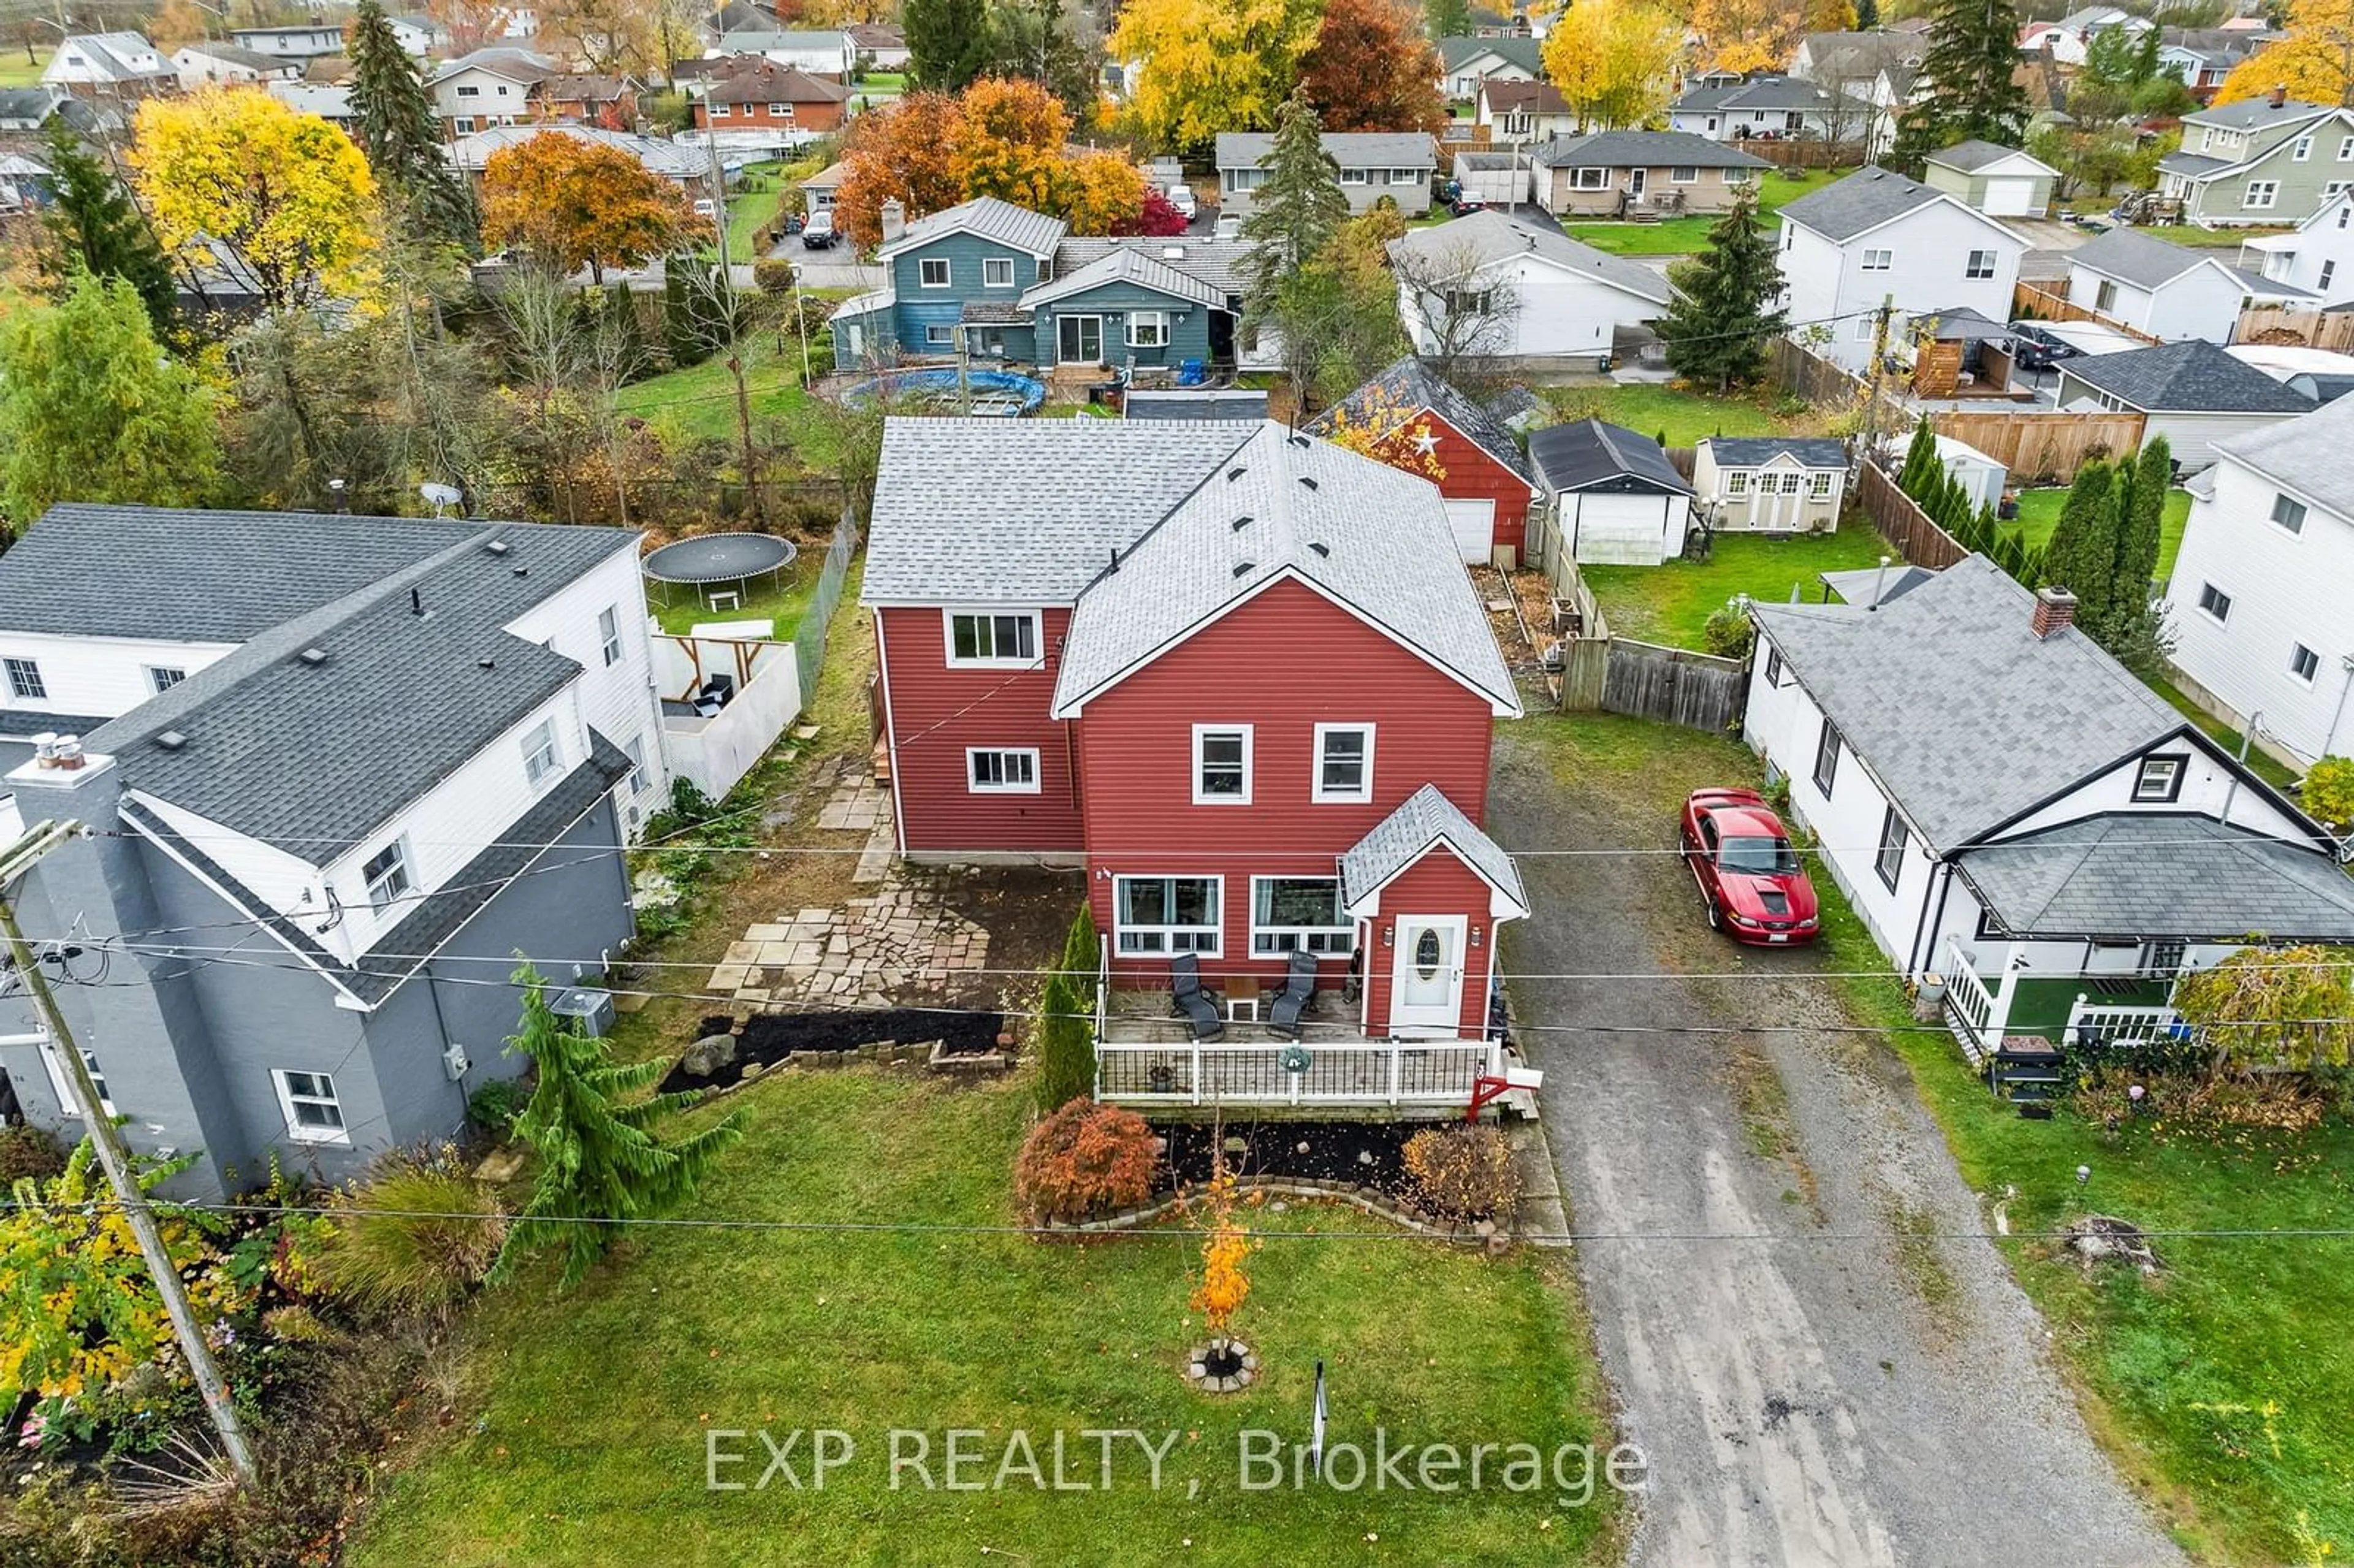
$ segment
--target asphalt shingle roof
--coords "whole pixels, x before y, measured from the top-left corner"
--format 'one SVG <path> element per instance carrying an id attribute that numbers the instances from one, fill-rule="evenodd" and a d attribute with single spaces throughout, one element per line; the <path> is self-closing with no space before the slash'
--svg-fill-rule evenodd
<path id="1" fill-rule="evenodd" d="M 1306 427 L 1312 434 L 1329 435 L 1337 416 L 1344 416 L 1362 427 L 1379 422 L 1382 426 L 1371 432 L 1377 440 L 1427 408 L 1463 436 L 1526 481 L 1534 478 L 1530 462 L 1510 429 L 1490 409 L 1462 393 L 1418 357 L 1407 355 L 1382 371 Z"/>
<path id="2" fill-rule="evenodd" d="M 2258 96 L 2223 106 L 2203 109 L 2183 117 L 2184 125 L 2213 126 L 2245 131 L 2289 125 L 2329 111 L 2329 106 L 2290 99 L 2275 109 L 2265 97 Z"/>
<path id="3" fill-rule="evenodd" d="M 1034 287 L 1021 296 L 1021 304 L 1029 309 L 1110 283 L 1124 283 L 1214 309 L 1226 308 L 1227 292 L 1140 248 L 1122 246 L 1067 274 Z"/>
<path id="4" fill-rule="evenodd" d="M 1712 141 L 1690 132 L 1608 131 L 1583 136 L 1553 138 L 1536 147 L 1530 155 L 1533 164 L 1550 167 L 1704 167 L 1765 169 L 1773 166 L 1766 161 L 1731 144 Z"/>
<path id="5" fill-rule="evenodd" d="M 2197 937 L 2234 943 L 2255 932 L 2276 939 L 2334 942 L 2354 939 L 2354 884 L 2325 853 L 2197 815 L 2117 812 L 2071 821 L 1959 856 L 1960 868 L 2012 937 Z"/>
<path id="6" fill-rule="evenodd" d="M 1482 876 L 1525 911 L 1530 906 L 1515 863 L 1434 784 L 1425 784 L 1341 856 L 1343 901 L 1352 905 L 1443 843 L 1458 854 Z"/>
<path id="7" fill-rule="evenodd" d="M 982 196 L 907 221 L 902 236 L 879 249 L 878 260 L 958 233 L 977 235 L 1039 257 L 1052 256 L 1068 227 L 1062 218 L 1044 215 L 992 196 Z"/>
<path id="8" fill-rule="evenodd" d="M 1670 105 L 1671 113 L 1743 109 L 1786 111 L 1830 111 L 1836 106 L 1853 111 L 1864 107 L 1861 101 L 1814 81 L 1790 77 L 1770 77 L 1722 86 L 1696 88 Z"/>
<path id="9" fill-rule="evenodd" d="M 2185 723 L 2179 714 L 2073 626 L 2039 640 L 2032 629 L 2035 597 L 1984 556 L 1973 555 L 1873 612 L 1851 606 L 1753 604 L 1751 613 L 1775 649 L 1856 755 L 1935 848 L 1949 851 L 2093 774 L 2177 734 Z M 1967 712 L 1959 715 L 1938 694 L 1968 693 Z"/>
<path id="10" fill-rule="evenodd" d="M 1245 389 L 1134 388 L 1123 397 L 1122 415 L 1128 420 L 1223 420 L 1258 421 L 1267 418 L 1268 393 Z"/>
<path id="11" fill-rule="evenodd" d="M 1388 245 L 1391 257 L 1414 257 L 1426 267 L 1450 267 L 1458 277 L 1488 265 L 1533 252 L 1560 266 L 1665 306 L 1672 293 L 1663 274 L 1642 264 L 1593 249 L 1551 227 L 1522 222 L 1491 207 L 1443 224 L 1414 229 Z"/>
<path id="12" fill-rule="evenodd" d="M 1833 438 L 1771 437 L 1750 438 L 1704 438 L 1720 465 L 1739 466 L 1759 466 L 1786 452 L 1808 468 L 1844 469 L 1849 462 L 1844 442 Z"/>
<path id="13" fill-rule="evenodd" d="M 1320 139 L 1324 149 L 1342 169 L 1437 168 L 1437 158 L 1431 136 L 1420 133 L 1367 132 L 1324 132 Z M 1273 149 L 1274 136 L 1262 132 L 1221 132 L 1215 139 L 1215 165 L 1221 169 L 1246 169 L 1257 167 Z"/>
<path id="14" fill-rule="evenodd" d="M 1779 208 L 1782 217 L 1836 241 L 1843 241 L 1911 211 L 1946 197 L 1944 192 L 1875 166 L 1869 166 Z"/>
<path id="15" fill-rule="evenodd" d="M 2293 414 L 2309 412 L 2316 407 L 2312 399 L 2230 355 L 2220 346 L 2202 338 L 2069 360 L 2062 366 L 2063 376 L 2076 378 L 2144 411 Z"/>
<path id="16" fill-rule="evenodd" d="M 1065 238 L 1054 252 L 1054 273 L 1063 278 L 1120 249 L 1136 249 L 1233 299 L 1244 291 L 1238 270 L 1251 248 L 1240 240 L 1220 240 L 1191 235 L 1163 238 L 1073 237 Z"/>
<path id="17" fill-rule="evenodd" d="M 1073 614 L 1056 684 L 1055 709 L 1063 713 L 1283 576 L 1304 579 L 1505 709 L 1519 712 L 1517 698 L 1485 611 L 1462 567 L 1441 497 L 1430 481 L 1268 421 L 1203 473 L 1199 485 L 1087 588 Z"/>
<path id="18" fill-rule="evenodd" d="M 1445 69 L 1451 73 L 1468 61 L 1482 54 L 1492 54 L 1534 76 L 1543 75 L 1542 43 L 1535 38 L 1511 37 L 1451 37 L 1439 39 L 1438 47 Z"/>
<path id="19" fill-rule="evenodd" d="M 1949 167 L 1966 173 L 1973 173 L 2007 159 L 2024 159 L 2051 175 L 2058 172 L 2018 149 L 1974 138 L 1926 155 L 1925 162 Z"/>
<path id="20" fill-rule="evenodd" d="M 1536 429 L 1530 434 L 1528 452 L 1546 490 L 1559 492 L 1603 488 L 1640 493 L 1690 494 L 1693 491 L 1653 439 L 1598 419 L 1591 418 Z"/>
<path id="21" fill-rule="evenodd" d="M 2066 253 L 2069 262 L 2146 289 L 2158 287 L 2213 259 L 2210 256 L 2129 228 L 2116 227 Z"/>
<path id="22" fill-rule="evenodd" d="M 2217 453 L 2241 462 L 2270 479 L 2348 518 L 2354 518 L 2354 397 L 2340 397 L 2301 418 L 2281 421 L 2216 443 Z"/>

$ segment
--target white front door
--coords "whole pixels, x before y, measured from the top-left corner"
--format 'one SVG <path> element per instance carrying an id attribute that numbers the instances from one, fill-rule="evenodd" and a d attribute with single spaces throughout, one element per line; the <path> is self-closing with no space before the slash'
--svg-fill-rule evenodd
<path id="1" fill-rule="evenodd" d="M 1464 950 L 1468 919 L 1465 916 L 1399 916 L 1394 925 L 1394 959 L 1390 1024 L 1392 1034 L 1438 1034 L 1453 1038 L 1460 1033 L 1461 999 L 1464 983 Z"/>
<path id="2" fill-rule="evenodd" d="M 1638 200 L 1645 195 L 1648 170 L 1639 166 L 1629 170 L 1628 189 L 1630 197 Z"/>
<path id="3" fill-rule="evenodd" d="M 1461 557 L 1465 562 L 1486 565 L 1492 554 L 1495 503 L 1492 499 L 1447 499 L 1444 504 Z"/>

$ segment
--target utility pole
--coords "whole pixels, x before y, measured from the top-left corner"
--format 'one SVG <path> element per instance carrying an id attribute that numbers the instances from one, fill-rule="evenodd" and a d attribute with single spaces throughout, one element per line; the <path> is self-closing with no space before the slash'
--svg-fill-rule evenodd
<path id="1" fill-rule="evenodd" d="M 1875 453 L 1878 436 L 1881 386 L 1888 352 L 1890 328 L 1893 313 L 1893 293 L 1888 293 L 1874 313 L 1874 332 L 1859 450 L 1865 461 Z"/>
<path id="2" fill-rule="evenodd" d="M 255 1467 L 228 1387 L 196 1323 L 186 1290 L 144 1196 L 133 1175 L 129 1155 L 102 1104 L 88 1066 L 24 934 L 5 891 L 11 882 L 84 831 L 78 824 L 46 821 L 37 825 L 12 848 L 0 852 L 0 936 L 5 936 L 8 957 L 27 990 L 60 1060 L 63 1075 L 85 1124 L 96 1155 L 133 1234 L 236 1478 L 248 1487 L 255 1481 Z"/>

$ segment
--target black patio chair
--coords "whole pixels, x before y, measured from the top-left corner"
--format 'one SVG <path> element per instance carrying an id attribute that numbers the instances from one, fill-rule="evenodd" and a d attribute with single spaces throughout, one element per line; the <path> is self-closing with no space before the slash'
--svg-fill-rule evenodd
<path id="1" fill-rule="evenodd" d="M 1295 1040 L 1302 1033 L 1301 1017 L 1315 991 L 1319 962 L 1312 953 L 1296 949 L 1289 954 L 1287 974 L 1282 987 L 1271 1001 L 1268 1023 L 1274 1032 Z"/>
<path id="2" fill-rule="evenodd" d="M 1189 1019 L 1196 1041 L 1214 1041 L 1223 1036 L 1225 1028 L 1217 1004 L 1201 984 L 1198 957 L 1188 952 L 1175 956 L 1171 962 L 1172 1011 Z"/>

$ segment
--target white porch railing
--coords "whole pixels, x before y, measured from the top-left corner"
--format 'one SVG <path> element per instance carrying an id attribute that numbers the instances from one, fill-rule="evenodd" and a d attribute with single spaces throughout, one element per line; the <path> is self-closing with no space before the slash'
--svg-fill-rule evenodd
<path id="1" fill-rule="evenodd" d="M 2008 999 L 1990 992 L 1976 971 L 1974 956 L 1949 940 L 1946 977 L 1947 1018 L 1973 1064 L 1982 1061 L 1987 1054 L 1999 1047 L 2007 1022 Z"/>
<path id="2" fill-rule="evenodd" d="M 1469 1106 L 1477 1078 L 1503 1075 L 1500 1044 L 1474 1041 L 1415 1041 L 1306 1044 L 1309 1063 L 1303 1071 L 1288 1071 L 1281 1060 L 1286 1044 L 1122 1044 L 1098 1041 L 1097 1047 L 1097 1098 L 1124 1105 L 1328 1106 Z"/>
<path id="3" fill-rule="evenodd" d="M 2063 1040 L 2072 1044 L 2089 1043 L 2100 1046 L 2154 1040 L 2172 1035 L 2185 1022 L 2171 1005 L 2131 1006 L 2097 1003 L 2082 992 L 2073 1001 L 2065 1024 Z"/>

